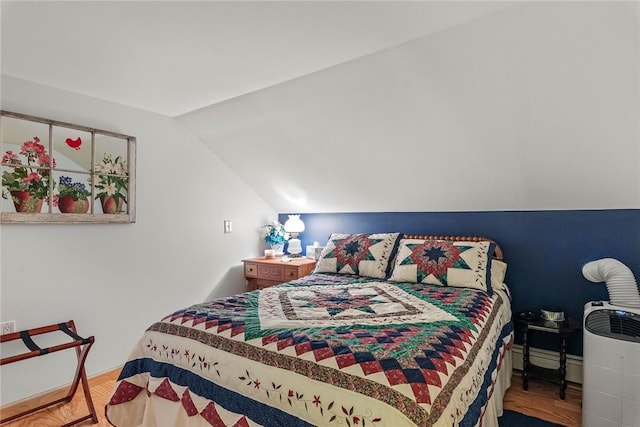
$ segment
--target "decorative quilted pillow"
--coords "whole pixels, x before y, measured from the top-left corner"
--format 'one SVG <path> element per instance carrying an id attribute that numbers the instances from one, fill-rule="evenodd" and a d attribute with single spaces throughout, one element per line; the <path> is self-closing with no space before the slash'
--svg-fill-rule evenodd
<path id="1" fill-rule="evenodd" d="M 398 282 L 409 282 L 479 289 L 491 293 L 491 261 L 494 252 L 495 244 L 486 241 L 478 242 L 464 242 L 439 240 L 401 239 L 395 264 L 390 280 Z"/>
<path id="2" fill-rule="evenodd" d="M 344 274 L 356 274 L 361 276 L 384 279 L 388 277 L 391 267 L 391 261 L 396 251 L 400 233 L 358 234 L 337 234 L 333 233 L 330 237 L 317 263 L 315 273 L 328 272 Z"/>

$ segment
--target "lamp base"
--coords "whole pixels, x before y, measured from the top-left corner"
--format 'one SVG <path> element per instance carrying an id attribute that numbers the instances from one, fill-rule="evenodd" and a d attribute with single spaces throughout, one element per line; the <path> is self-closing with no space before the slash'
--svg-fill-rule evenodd
<path id="1" fill-rule="evenodd" d="M 300 257 L 300 255 L 302 251 L 301 241 L 297 238 L 293 238 L 289 240 L 288 244 L 288 248 L 289 256 L 292 257 Z"/>

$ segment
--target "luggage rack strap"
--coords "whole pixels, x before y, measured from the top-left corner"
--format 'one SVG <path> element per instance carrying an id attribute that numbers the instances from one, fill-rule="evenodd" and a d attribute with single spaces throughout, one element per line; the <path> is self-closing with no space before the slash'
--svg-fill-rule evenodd
<path id="1" fill-rule="evenodd" d="M 25 330 L 20 332 L 20 336 L 26 347 L 30 350 L 34 352 L 36 351 L 39 352 L 39 355 L 43 355 L 49 353 L 49 349 L 48 348 L 42 349 L 37 345 L 35 343 L 32 339 L 30 335 L 28 330 Z"/>
<path id="2" fill-rule="evenodd" d="M 82 341 L 82 345 L 87 344 L 91 341 L 90 340 L 89 338 L 83 338 L 76 333 L 70 329 L 67 323 L 59 323 L 58 325 L 59 329 L 75 340 L 78 341 Z"/>

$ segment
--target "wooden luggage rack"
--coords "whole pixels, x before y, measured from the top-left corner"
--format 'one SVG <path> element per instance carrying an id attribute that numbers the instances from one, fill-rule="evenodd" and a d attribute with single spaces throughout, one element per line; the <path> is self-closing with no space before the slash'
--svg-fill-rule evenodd
<path id="1" fill-rule="evenodd" d="M 41 356 L 66 349 L 75 348 L 78 362 L 73 381 L 66 396 L 41 405 L 7 417 L 0 420 L 0 423 L 8 422 L 24 416 L 58 404 L 70 402 L 73 398 L 81 380 L 87 405 L 89 410 L 89 414 L 68 423 L 62 427 L 68 427 L 90 419 L 94 424 L 99 421 L 92 400 L 84 366 L 88 353 L 95 340 L 93 336 L 84 339 L 78 335 L 73 319 L 63 323 L 57 324 L 21 331 L 0 336 L 0 343 L 21 339 L 29 351 L 0 359 L 0 365 L 8 364 L 35 357 Z M 60 331 L 71 337 L 73 341 L 41 349 L 30 337 Z"/>

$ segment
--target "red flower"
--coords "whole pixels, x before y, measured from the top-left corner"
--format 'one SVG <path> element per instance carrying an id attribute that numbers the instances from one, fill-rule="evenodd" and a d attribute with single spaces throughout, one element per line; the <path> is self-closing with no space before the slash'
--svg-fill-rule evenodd
<path id="1" fill-rule="evenodd" d="M 44 154 L 45 150 L 43 145 L 38 143 L 39 139 L 38 141 L 28 141 L 24 142 L 21 148 L 21 154 L 26 155 L 30 153 L 35 153 L 39 155 Z"/>
<path id="2" fill-rule="evenodd" d="M 315 395 L 314 396 L 314 400 L 311 402 L 316 405 L 316 407 L 320 405 L 321 404 L 320 397 Z"/>
<path id="3" fill-rule="evenodd" d="M 253 381 L 254 385 L 254 388 L 259 389 L 260 385 L 260 384 L 259 380 L 255 380 Z"/>
<path id="4" fill-rule="evenodd" d="M 288 397 L 293 397 L 294 395 L 294 391 L 290 389 L 288 392 Z"/>
<path id="5" fill-rule="evenodd" d="M 14 153 L 10 150 L 9 150 L 7 151 L 6 151 L 2 158 L 2 163 L 5 164 L 20 164 L 20 162 L 18 158 L 18 155 Z"/>
<path id="6" fill-rule="evenodd" d="M 23 179 L 23 183 L 26 184 L 32 183 L 30 182 L 33 181 L 39 182 L 40 180 L 40 176 L 38 173 L 34 172 L 31 173 L 30 173 Z"/>
<path id="7" fill-rule="evenodd" d="M 43 167 L 46 166 L 48 167 L 49 165 L 50 159 L 49 155 L 45 153 L 41 153 L 38 157 L 38 162 L 39 166 Z M 55 159 L 53 161 L 53 167 L 55 167 L 56 166 Z"/>

